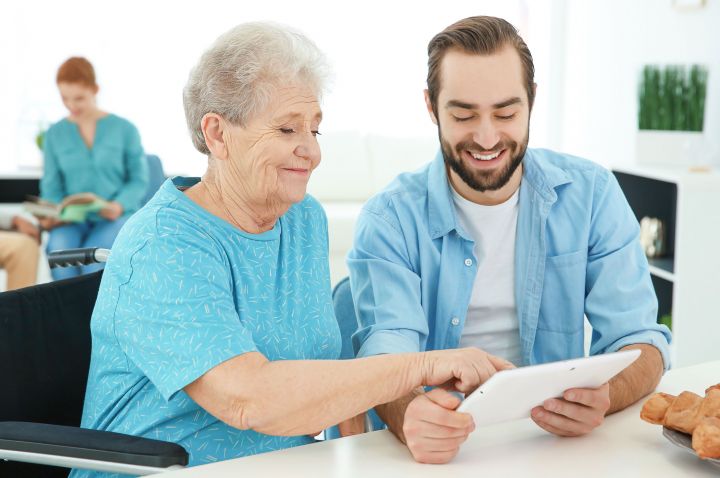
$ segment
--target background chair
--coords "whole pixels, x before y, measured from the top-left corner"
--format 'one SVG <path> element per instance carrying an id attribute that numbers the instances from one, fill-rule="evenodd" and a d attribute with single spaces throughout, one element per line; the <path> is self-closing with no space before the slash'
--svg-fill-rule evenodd
<path id="1" fill-rule="evenodd" d="M 166 178 L 160 158 L 156 155 L 148 154 L 146 157 L 148 168 L 148 177 L 149 179 L 146 194 L 142 202 L 143 205 L 149 201 L 158 190 Z"/>
<path id="2" fill-rule="evenodd" d="M 91 351 L 90 320 L 102 276 L 100 272 L 8 292 L 0 293 L 0 375 L 4 384 L 0 396 L 0 477 L 67 477 L 68 469 L 17 463 L 26 462 L 68 467 L 88 468 L 119 473 L 148 474 L 187 465 L 188 455 L 181 445 L 114 433 L 79 428 L 86 386 Z M 64 254 L 49 258 L 51 262 L 76 265 L 102 260 L 102 254 L 82 249 L 80 255 Z M 2 459 L 17 460 L 6 463 Z"/>
<path id="3" fill-rule="evenodd" d="M 342 339 L 342 346 L 340 359 L 354 359 L 355 355 L 351 339 L 358 327 L 350 285 L 349 277 L 345 277 L 341 281 L 337 283 L 332 292 L 333 303 L 336 317 L 340 330 Z M 384 429 L 386 426 L 374 410 L 369 410 L 366 415 L 365 426 L 365 432 Z M 325 439 L 330 439 L 339 438 L 340 434 L 337 425 L 325 431 Z"/>

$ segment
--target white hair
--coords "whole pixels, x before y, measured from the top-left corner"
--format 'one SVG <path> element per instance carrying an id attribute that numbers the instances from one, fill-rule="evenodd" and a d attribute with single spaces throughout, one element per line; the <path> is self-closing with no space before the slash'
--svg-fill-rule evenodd
<path id="1" fill-rule="evenodd" d="M 210 154 L 201 129 L 201 119 L 208 113 L 216 113 L 233 124 L 243 125 L 267 106 L 277 86 L 300 83 L 309 87 L 320 97 L 328 74 L 325 57 L 312 41 L 300 33 L 282 25 L 262 22 L 253 22 L 239 25 L 220 36 L 191 71 L 183 93 L 183 100 L 187 124 L 194 145 L 201 153 Z"/>

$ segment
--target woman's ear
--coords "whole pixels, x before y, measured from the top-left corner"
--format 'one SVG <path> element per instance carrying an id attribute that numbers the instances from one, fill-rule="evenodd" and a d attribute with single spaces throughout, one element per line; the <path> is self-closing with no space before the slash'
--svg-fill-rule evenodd
<path id="1" fill-rule="evenodd" d="M 206 113 L 201 120 L 201 128 L 205 142 L 212 156 L 217 159 L 222 160 L 228 159 L 228 149 L 224 137 L 225 122 L 221 116 L 215 113 Z"/>

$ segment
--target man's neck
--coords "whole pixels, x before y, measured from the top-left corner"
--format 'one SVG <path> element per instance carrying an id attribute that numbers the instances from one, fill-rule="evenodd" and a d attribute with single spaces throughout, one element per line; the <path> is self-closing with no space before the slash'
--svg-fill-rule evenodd
<path id="1" fill-rule="evenodd" d="M 467 185 L 451 168 L 447 168 L 447 174 L 452 188 L 461 196 L 467 200 L 485 206 L 492 206 L 504 203 L 519 189 L 522 177 L 523 166 L 521 163 L 517 168 L 508 182 L 502 188 L 495 190 L 489 190 L 482 192 L 476 190 Z"/>

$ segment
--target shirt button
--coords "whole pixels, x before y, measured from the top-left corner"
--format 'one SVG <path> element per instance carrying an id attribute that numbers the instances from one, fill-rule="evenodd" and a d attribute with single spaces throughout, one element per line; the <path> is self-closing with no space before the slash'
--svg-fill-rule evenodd
<path id="1" fill-rule="evenodd" d="M 454 327 L 455 326 L 459 325 L 460 321 L 458 317 L 454 317 L 451 319 L 451 323 Z"/>
<path id="2" fill-rule="evenodd" d="M 470 265 L 471 267 L 473 262 L 471 258 L 466 258 L 464 262 L 465 265 L 469 267 Z"/>

